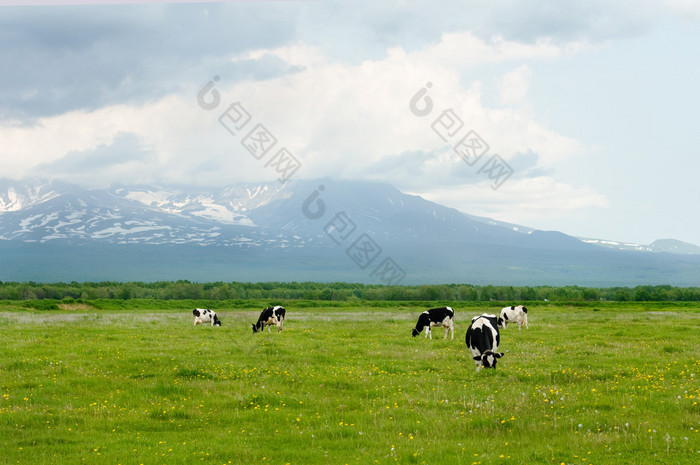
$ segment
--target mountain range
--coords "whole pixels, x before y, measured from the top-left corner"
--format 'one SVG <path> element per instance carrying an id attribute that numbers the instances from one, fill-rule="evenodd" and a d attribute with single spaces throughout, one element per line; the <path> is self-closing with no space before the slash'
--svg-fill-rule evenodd
<path id="1" fill-rule="evenodd" d="M 545 231 L 471 215 L 401 192 L 389 184 L 324 179 L 210 188 L 146 185 L 124 185 L 94 190 L 56 181 L 36 180 L 18 181 L 0 180 L 0 281 L 149 281 L 187 279 L 197 281 L 347 281 L 389 284 L 454 283 L 532 285 L 538 284 L 606 286 L 650 284 L 697 285 L 700 280 L 700 247 L 674 240 L 659 240 L 648 246 L 596 239 L 576 238 L 556 231 Z"/>

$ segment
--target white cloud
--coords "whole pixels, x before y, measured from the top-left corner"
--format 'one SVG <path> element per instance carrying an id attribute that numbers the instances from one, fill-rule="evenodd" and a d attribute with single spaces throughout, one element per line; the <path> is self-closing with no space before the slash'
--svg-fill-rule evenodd
<path id="1" fill-rule="evenodd" d="M 584 41 L 575 41 L 563 43 L 558 43 L 548 38 L 539 39 L 532 43 L 520 42 L 506 39 L 500 35 L 496 35 L 487 40 L 482 39 L 467 31 L 444 34 L 440 42 L 435 45 L 415 54 L 420 61 L 428 63 L 440 63 L 445 66 L 450 66 L 462 68 L 470 66 L 536 59 L 555 59 L 565 55 L 570 55 L 592 46 Z"/>
<path id="2" fill-rule="evenodd" d="M 0 127 L 0 144 L 7 148 L 4 176 L 19 178 L 37 173 L 46 174 L 42 167 L 60 162 L 78 152 L 85 154 L 112 146 L 120 135 L 125 133 L 133 135 L 152 156 L 136 161 L 124 153 L 125 163 L 111 166 L 109 170 L 96 168 L 93 173 L 79 172 L 73 176 L 69 173 L 61 174 L 64 180 L 94 187 L 108 185 L 112 183 L 161 182 L 202 184 L 208 182 L 223 184 L 229 179 L 240 181 L 235 174 L 258 171 L 258 165 L 252 157 L 243 157 L 239 146 L 217 122 L 216 115 L 207 112 L 198 107 L 194 98 L 186 99 L 174 95 L 141 106 L 120 105 L 110 106 L 93 111 L 76 111 L 52 117 L 41 118 L 32 126 Z"/>
<path id="3" fill-rule="evenodd" d="M 491 145 L 491 149 L 507 159 L 517 153 L 529 150 L 539 153 L 542 163 L 551 164 L 580 150 L 580 143 L 553 132 L 534 121 L 531 116 L 513 108 L 499 109 L 486 108 L 481 101 L 481 84 L 476 80 L 466 89 L 460 82 L 460 71 L 454 67 L 455 60 L 461 56 L 462 63 L 529 58 L 534 56 L 553 57 L 565 52 L 570 47 L 547 44 L 522 45 L 502 40 L 481 41 L 470 34 L 451 34 L 444 37 L 442 42 L 426 50 L 409 53 L 400 48 L 390 49 L 384 59 L 364 62 L 356 66 L 319 61 L 316 49 L 305 53 L 299 50 L 294 53 L 295 64 L 306 66 L 302 72 L 262 82 L 249 82 L 227 89 L 227 93 L 261 111 L 260 117 L 278 131 L 280 136 L 306 159 L 307 175 L 352 175 L 387 156 L 417 150 L 432 152 L 444 144 L 431 128 L 431 124 L 443 110 L 450 108 L 463 120 L 466 128 L 474 129 Z M 434 111 L 426 118 L 415 117 L 408 109 L 409 100 L 427 82 L 431 83 L 430 97 L 435 105 Z M 521 66 L 515 70 L 519 81 L 512 77 L 505 92 L 511 99 L 526 92 L 529 68 Z M 264 55 L 289 56 L 289 48 L 266 50 Z M 458 36 L 465 40 L 462 47 L 455 46 Z M 471 55 L 472 59 L 464 60 L 464 55 Z M 298 57 L 309 57 L 301 62 Z"/>
<path id="4" fill-rule="evenodd" d="M 231 58 L 233 62 L 253 60 L 258 60 L 268 56 L 275 56 L 290 65 L 309 66 L 325 63 L 326 59 L 321 50 L 316 47 L 305 45 L 301 43 L 270 49 L 258 49 L 239 54 Z"/>
<path id="5" fill-rule="evenodd" d="M 428 192 L 423 192 L 422 196 L 430 200 L 471 214 L 487 216 L 520 224 L 531 225 L 541 220 L 554 220 L 567 217 L 574 211 L 591 207 L 608 208 L 608 199 L 588 186 L 576 187 L 560 182 L 549 176 L 540 177 L 508 180 L 498 190 L 493 190 L 486 180 L 476 184 L 461 186 L 448 189 L 438 189 Z"/>
<path id="6" fill-rule="evenodd" d="M 383 58 L 354 65 L 330 61 L 315 47 L 297 44 L 276 49 L 259 50 L 235 56 L 233 60 L 254 60 L 272 56 L 298 67 L 298 71 L 273 78 L 243 81 L 225 85 L 225 77 L 216 84 L 222 98 L 219 108 L 207 112 L 196 104 L 195 89 L 190 96 L 173 95 L 141 105 L 114 105 L 91 111 L 79 111 L 41 119 L 32 127 L 0 126 L 0 146 L 9 148 L 5 174 L 18 178 L 76 152 L 86 153 L 112 144 L 120 134 L 131 134 L 151 156 L 126 162 L 109 170 L 77 173 L 73 181 L 108 184 L 115 182 L 145 182 L 211 184 L 275 180 L 278 175 L 264 165 L 267 159 L 257 160 L 241 146 L 242 137 L 256 124 L 261 123 L 278 139 L 276 149 L 285 146 L 303 163 L 297 177 L 371 177 L 403 186 L 453 185 L 430 194 L 451 205 L 460 197 L 478 200 L 460 208 L 473 213 L 498 213 L 520 215 L 604 205 L 604 199 L 590 189 L 568 186 L 547 178 L 526 179 L 527 173 L 519 173 L 495 194 L 473 172 L 430 127 L 437 117 L 449 107 L 464 123 L 463 132 L 473 129 L 490 145 L 490 151 L 511 162 L 520 153 L 535 153 L 538 166 L 549 167 L 582 151 L 580 142 L 553 132 L 516 107 L 495 109 L 482 104 L 482 83 L 473 80 L 467 88 L 461 83 L 462 67 L 495 62 L 512 62 L 518 66 L 503 78 L 500 92 L 505 102 L 516 102 L 526 96 L 531 70 L 519 62 L 532 59 L 555 59 L 580 48 L 582 44 L 556 44 L 550 41 L 523 44 L 498 38 L 483 41 L 468 33 L 445 34 L 439 43 L 418 52 L 391 47 Z M 218 123 L 218 118 L 233 102 L 240 102 L 253 117 L 243 133 L 233 136 Z M 432 83 L 429 94 L 435 108 L 424 118 L 410 112 L 409 101 L 428 82 Z M 422 153 L 409 163 L 391 166 L 391 159 L 407 153 Z"/>
<path id="7" fill-rule="evenodd" d="M 517 68 L 507 73 L 502 77 L 500 85 L 500 99 L 502 103 L 507 104 L 518 103 L 526 97 L 529 87 L 532 71 L 527 65 L 522 65 Z"/>

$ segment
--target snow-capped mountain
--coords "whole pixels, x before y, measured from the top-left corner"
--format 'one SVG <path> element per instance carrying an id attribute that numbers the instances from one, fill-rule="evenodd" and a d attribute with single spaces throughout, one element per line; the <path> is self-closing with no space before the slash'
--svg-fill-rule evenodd
<path id="1" fill-rule="evenodd" d="M 544 231 L 470 215 L 430 202 L 418 196 L 404 194 L 388 184 L 323 179 L 265 184 L 236 185 L 223 188 L 188 188 L 168 186 L 116 186 L 109 189 L 89 190 L 69 184 L 36 180 L 25 182 L 0 180 L 0 280 L 68 281 L 193 279 L 200 280 L 290 281 L 295 280 L 377 282 L 386 284 L 452 282 L 525 285 L 538 284 L 624 285 L 665 283 L 679 285 L 696 285 L 700 280 L 700 259 L 691 245 L 658 240 L 647 249 L 621 250 L 602 247 L 600 241 L 582 240 L 554 231 Z M 388 266 L 397 272 L 386 279 Z M 650 253 L 660 251 L 686 254 Z"/>
<path id="2" fill-rule="evenodd" d="M 473 217 L 415 196 L 407 195 L 386 184 L 354 182 L 334 182 L 327 180 L 289 183 L 238 185 L 222 188 L 180 188 L 169 186 L 118 186 L 103 190 L 87 190 L 78 186 L 55 182 L 5 183 L 3 195 L 5 208 L 0 214 L 0 240 L 18 240 L 28 242 L 66 241 L 74 243 L 94 242 L 124 244 L 185 244 L 258 246 L 266 244 L 274 247 L 303 246 L 306 242 L 322 239 L 327 224 L 334 215 L 343 212 L 356 228 L 371 232 L 372 236 L 396 243 L 430 238 L 433 231 L 439 231 L 439 241 L 538 246 L 548 248 L 555 244 L 550 233 L 536 232 L 483 218 Z M 322 201 L 328 213 L 322 224 L 302 211 L 306 199 L 324 182 Z M 562 234 L 570 247 L 586 247 L 580 242 Z"/>
<path id="3" fill-rule="evenodd" d="M 86 190 L 77 186 L 54 182 L 11 183 L 4 180 L 4 189 L 0 196 L 0 240 L 18 240 L 26 242 L 40 242 L 55 241 L 76 243 L 97 242 L 123 244 L 181 244 L 258 246 L 278 242 L 286 245 L 290 240 L 280 235 L 275 236 L 268 231 L 255 226 L 246 213 L 265 204 L 281 192 L 276 186 L 254 185 L 220 189 L 187 191 L 157 186 L 117 187 L 107 190 Z"/>

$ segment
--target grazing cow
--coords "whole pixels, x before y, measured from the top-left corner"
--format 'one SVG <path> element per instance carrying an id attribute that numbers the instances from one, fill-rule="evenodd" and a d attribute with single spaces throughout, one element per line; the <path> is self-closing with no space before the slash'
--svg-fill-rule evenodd
<path id="1" fill-rule="evenodd" d="M 426 331 L 425 337 L 430 337 L 432 340 L 432 333 L 431 329 L 433 326 L 444 327 L 445 331 L 445 335 L 444 337 L 446 340 L 449 331 L 451 331 L 451 340 L 454 340 L 454 324 L 453 320 L 454 316 L 454 312 L 452 308 L 448 307 L 441 307 L 428 310 L 420 314 L 416 326 L 412 331 L 413 338 L 418 335 L 425 329 Z"/>
<path id="2" fill-rule="evenodd" d="M 197 308 L 193 310 L 194 320 L 194 325 L 203 324 L 210 321 L 210 326 L 221 326 L 222 324 L 214 311 L 207 309 L 201 309 Z"/>
<path id="3" fill-rule="evenodd" d="M 264 326 L 268 326 L 268 333 L 269 333 L 272 325 L 276 325 L 279 333 L 282 329 L 282 326 L 285 319 L 285 315 L 286 311 L 284 307 L 280 306 L 276 306 L 274 307 L 266 307 L 261 313 L 257 322 L 252 325 L 253 333 L 264 330 Z"/>
<path id="4" fill-rule="evenodd" d="M 500 339 L 496 315 L 484 314 L 483 315 L 474 317 L 471 324 L 466 333 L 466 343 L 471 351 L 478 371 L 482 368 L 495 368 L 497 360 L 505 354 L 497 352 Z"/>
<path id="5" fill-rule="evenodd" d="M 522 305 L 517 306 L 512 306 L 503 308 L 500 313 L 498 320 L 498 328 L 506 328 L 509 322 L 516 322 L 520 331 L 524 323 L 527 329 L 529 329 L 527 318 L 527 308 Z"/>

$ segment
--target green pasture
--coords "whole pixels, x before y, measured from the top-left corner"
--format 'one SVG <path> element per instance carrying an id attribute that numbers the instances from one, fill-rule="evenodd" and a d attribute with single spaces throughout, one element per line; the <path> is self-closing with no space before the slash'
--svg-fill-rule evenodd
<path id="1" fill-rule="evenodd" d="M 189 310 L 97 310 L 85 304 L 69 310 L 0 309 L 0 464 L 364 464 L 700 464 L 700 306 L 607 305 L 580 307 L 529 305 L 530 330 L 513 327 L 501 331 L 501 351 L 505 352 L 496 369 L 477 372 L 463 338 L 472 315 L 497 311 L 501 305 L 460 307 L 457 303 L 455 340 L 442 340 L 443 330 L 434 330 L 433 341 L 409 335 L 423 307 L 296 308 L 288 302 L 284 331 L 253 335 L 251 327 L 261 308 L 217 309 L 224 327 L 193 327 Z"/>

